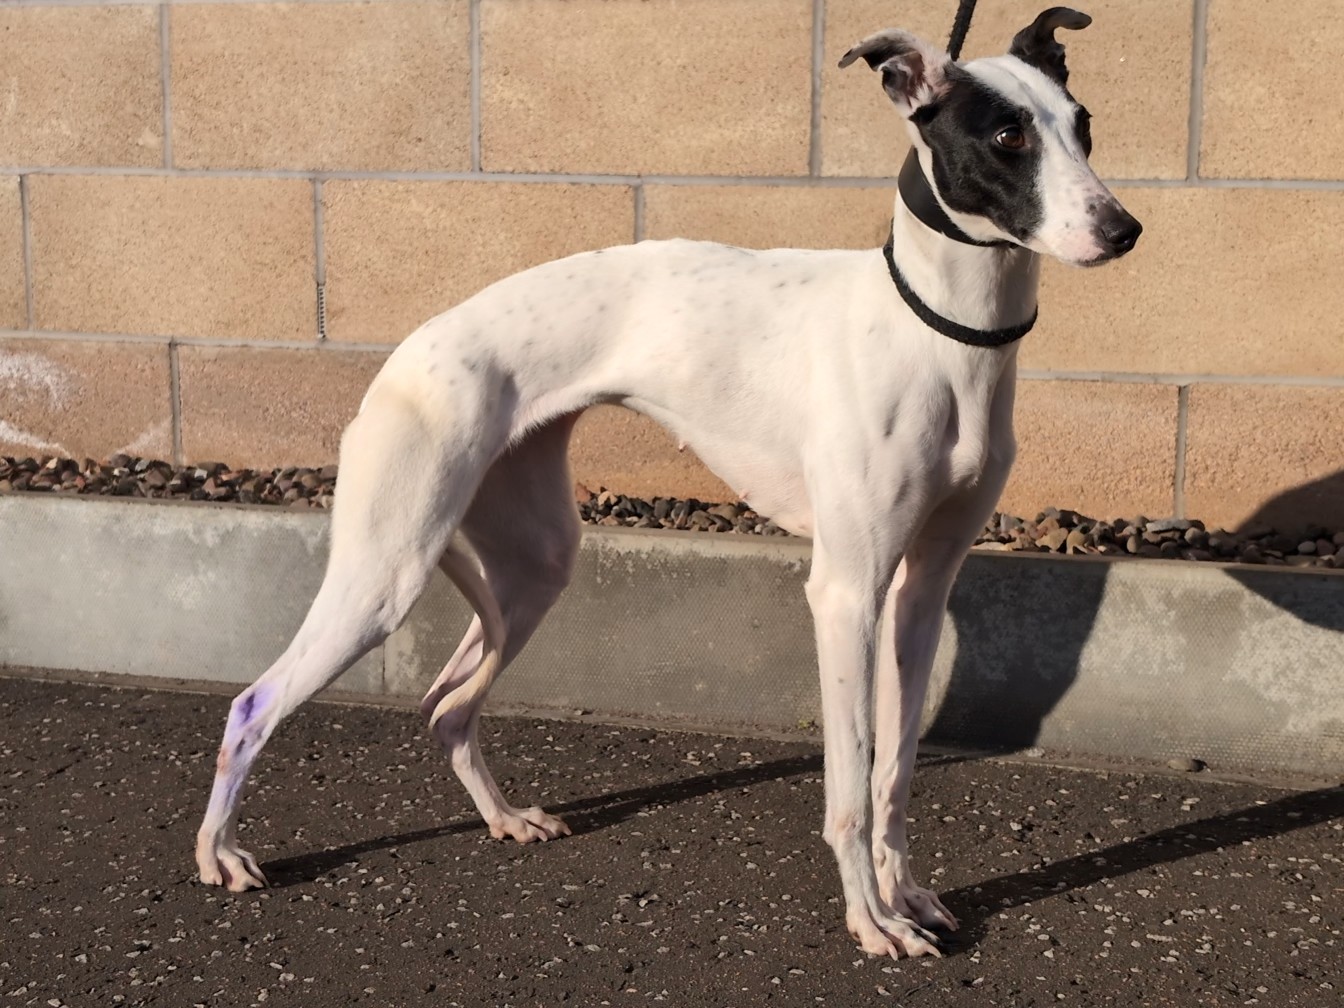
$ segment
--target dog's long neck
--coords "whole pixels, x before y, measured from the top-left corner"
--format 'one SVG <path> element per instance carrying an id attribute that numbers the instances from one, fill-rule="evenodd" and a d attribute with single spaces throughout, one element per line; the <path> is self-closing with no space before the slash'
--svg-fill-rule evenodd
<path id="1" fill-rule="evenodd" d="M 1039 255 L 1019 247 L 987 247 L 963 243 L 934 230 L 915 217 L 898 192 L 893 217 L 893 259 L 912 290 L 930 309 L 947 319 L 975 329 L 990 330 L 1017 325 L 1029 319 L 1036 308 L 1039 273 Z"/>

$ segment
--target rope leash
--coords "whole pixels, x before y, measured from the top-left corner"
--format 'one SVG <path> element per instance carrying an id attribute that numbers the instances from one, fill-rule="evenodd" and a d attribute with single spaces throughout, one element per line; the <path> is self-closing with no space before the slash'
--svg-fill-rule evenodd
<path id="1" fill-rule="evenodd" d="M 948 53 L 954 61 L 958 60 L 964 43 L 970 27 L 971 21 L 976 5 L 976 0 L 960 0 L 951 31 L 947 48 Z"/>

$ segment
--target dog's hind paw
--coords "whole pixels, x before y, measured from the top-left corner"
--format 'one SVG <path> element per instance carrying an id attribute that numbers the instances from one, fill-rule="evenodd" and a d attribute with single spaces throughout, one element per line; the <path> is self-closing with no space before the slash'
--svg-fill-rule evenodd
<path id="1" fill-rule="evenodd" d="M 525 809 L 509 809 L 487 822 L 491 836 L 496 839 L 511 838 L 520 843 L 540 842 L 571 834 L 570 828 L 559 818 L 547 813 L 538 806 Z"/>
<path id="2" fill-rule="evenodd" d="M 216 847 L 197 847 L 197 862 L 201 880 L 208 885 L 223 885 L 230 891 L 239 893 L 252 889 L 265 887 L 267 882 L 254 857 L 241 849 L 220 846 Z"/>

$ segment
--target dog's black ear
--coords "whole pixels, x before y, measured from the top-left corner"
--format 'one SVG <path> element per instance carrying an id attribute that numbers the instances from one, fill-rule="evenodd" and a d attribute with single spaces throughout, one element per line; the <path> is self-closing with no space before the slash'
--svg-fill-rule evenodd
<path id="1" fill-rule="evenodd" d="M 907 32 L 895 29 L 888 29 L 865 38 L 850 49 L 838 62 L 843 69 L 862 57 L 872 70 L 881 71 L 883 88 L 891 99 L 907 116 L 938 98 L 946 83 L 946 70 L 951 60 L 945 52 Z"/>
<path id="2" fill-rule="evenodd" d="M 1086 27 L 1091 23 L 1091 18 L 1084 13 L 1065 7 L 1053 7 L 1044 11 L 1027 27 L 1018 32 L 1010 45 L 1009 54 L 1035 67 L 1062 85 L 1067 84 L 1068 72 L 1065 62 L 1064 46 L 1055 40 L 1054 33 L 1059 27 L 1077 31 Z"/>

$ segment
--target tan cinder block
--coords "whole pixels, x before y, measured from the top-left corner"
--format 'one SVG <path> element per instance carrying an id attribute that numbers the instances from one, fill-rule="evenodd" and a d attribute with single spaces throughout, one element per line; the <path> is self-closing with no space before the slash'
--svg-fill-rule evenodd
<path id="1" fill-rule="evenodd" d="M 1266 523 L 1290 533 L 1316 522 L 1336 529 L 1344 526 L 1344 389 L 1262 385 L 1202 384 L 1191 387 L 1187 428 L 1185 490 L 1185 508 L 1189 515 L 1232 529 L 1246 523 Z"/>
<path id="2" fill-rule="evenodd" d="M 895 192 L 894 188 L 836 188 L 768 186 L 700 186 L 656 185 L 645 187 L 645 235 L 650 238 L 683 237 L 719 241 L 743 247 L 871 248 L 881 246 L 888 234 Z"/>
<path id="3" fill-rule="evenodd" d="M 626 186 L 523 183 L 332 181 L 323 184 L 328 335 L 335 341 L 397 343 L 420 324 L 499 279 L 530 266 L 579 251 L 629 242 L 633 234 L 633 195 Z"/>
<path id="4" fill-rule="evenodd" d="M 1107 178 L 1183 178 L 1186 174 L 1192 17 L 1191 0 L 1094 0 L 1084 6 L 1095 22 L 1078 33 L 1061 30 L 1057 36 L 1067 45 L 1071 92 L 1093 113 L 1096 148 L 1091 162 Z M 883 0 L 830 0 L 827 5 L 823 78 L 821 154 L 823 175 L 888 177 L 897 173 L 908 147 L 904 125 L 880 86 L 880 78 L 861 62 L 840 71 L 836 62 L 855 41 L 885 27 L 905 28 L 940 46 L 946 44 L 955 4 L 922 0 L 897 6 Z M 1036 0 L 1006 0 L 978 8 L 963 54 L 966 59 L 1005 54 L 1015 33 L 1030 23 L 1046 5 Z"/>
<path id="5" fill-rule="evenodd" d="M 122 451 L 132 455 L 168 459 L 172 455 L 172 432 L 169 352 L 167 344 L 85 341 L 0 339 L 0 453 L 23 456 L 55 455 L 102 458 Z"/>
<path id="6" fill-rule="evenodd" d="M 387 356 L 378 352 L 180 346 L 179 367 L 183 455 L 187 462 L 218 460 L 236 466 L 265 467 L 289 465 L 318 466 L 337 462 L 341 433 L 357 411 L 363 396 Z"/>
<path id="7" fill-rule="evenodd" d="M 468 4 L 463 0 L 429 2 L 212 4 L 175 6 L 171 11 L 173 160 L 177 166 L 310 169 L 469 170 L 470 128 Z"/>
<path id="8" fill-rule="evenodd" d="M 1173 511 L 1178 399 L 1178 388 L 1167 385 L 1046 380 L 1018 382 L 1014 427 L 1019 445 L 1017 460 L 998 508 L 1004 512 L 1031 517 L 1047 506 L 1063 507 L 1105 520 L 1142 513 L 1150 517 L 1169 517 Z"/>
<path id="9" fill-rule="evenodd" d="M 810 109 L 811 0 L 683 0 L 677 3 L 648 3 L 631 0 L 484 0 L 482 7 L 482 164 L 486 170 L 590 173 L 806 175 L 808 170 Z"/>
<path id="10" fill-rule="evenodd" d="M 1337 126 L 1336 109 L 1344 79 L 1338 56 L 1344 49 L 1344 22 L 1336 0 L 1306 0 L 1291 7 L 1291 24 L 1311 27 L 1306 32 L 1270 22 L 1267 16 L 1272 9 L 1248 0 L 1222 0 L 1209 4 L 1207 54 L 1203 83 L 1203 115 L 1199 174 L 1203 177 L 1344 179 L 1344 135 Z"/>
<path id="11" fill-rule="evenodd" d="M 0 327 L 19 329 L 27 326 L 27 315 L 24 274 L 21 197 L 18 177 L 0 178 Z"/>
<path id="12" fill-rule="evenodd" d="M 1337 251 L 1337 237 L 1344 228 L 1344 192 L 1231 189 L 1117 189 L 1120 199 L 1146 226 L 1136 250 L 1120 261 L 1085 271 L 1050 263 L 1044 271 L 1039 326 L 1024 340 L 1022 363 L 1029 368 L 1072 371 L 1320 376 L 1344 374 L 1344 358 L 1339 351 L 1339 319 L 1344 316 L 1344 265 Z"/>
<path id="13" fill-rule="evenodd" d="M 159 60 L 158 9 L 154 6 L 6 7 L 0 11 L 0 83 L 0 163 L 19 165 L 114 165 L 149 166 L 162 164 L 162 93 Z"/>
<path id="14" fill-rule="evenodd" d="M 46 329 L 203 337 L 294 340 L 316 338 L 313 186 L 305 180 L 176 177 L 52 176 L 30 176 L 30 203 L 36 325 Z"/>
<path id="15" fill-rule="evenodd" d="M 575 480 L 593 492 L 605 487 L 617 493 L 646 498 L 657 496 L 693 497 L 708 502 L 735 502 L 739 497 L 704 466 L 689 448 L 682 450 L 664 428 L 647 417 L 619 407 L 601 406 L 589 410 L 581 417 L 571 442 L 570 459 Z"/>

